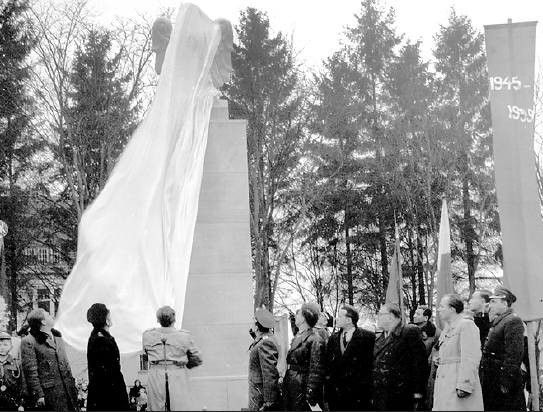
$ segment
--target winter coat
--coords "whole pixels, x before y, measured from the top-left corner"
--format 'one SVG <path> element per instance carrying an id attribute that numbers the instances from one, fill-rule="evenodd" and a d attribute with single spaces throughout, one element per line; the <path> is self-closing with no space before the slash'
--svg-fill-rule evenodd
<path id="1" fill-rule="evenodd" d="M 320 335 L 312 328 L 311 328 L 297 334 L 293 339 L 289 350 L 287 354 L 287 370 L 283 382 L 283 394 L 286 409 L 290 411 L 299 411 L 310 410 L 309 404 L 313 405 L 322 400 L 322 390 L 324 370 L 325 343 Z"/>
<path id="2" fill-rule="evenodd" d="M 4 391 L 0 391 L 0 411 L 17 410 L 19 406 L 23 405 L 23 400 L 25 396 L 25 393 L 23 381 L 24 377 L 22 373 L 22 369 L 19 360 L 8 354 L 4 362 L 0 362 L 0 387 L 4 387 Z"/>
<path id="3" fill-rule="evenodd" d="M 442 331 L 439 341 L 439 350 L 438 365 L 434 389 L 433 410 L 448 410 L 452 411 L 483 410 L 483 403 L 482 392 L 479 377 L 479 363 L 481 358 L 480 339 L 479 330 L 472 320 L 460 317 Z M 463 398 L 457 396 L 456 389 L 460 389 L 471 394 Z"/>
<path id="4" fill-rule="evenodd" d="M 60 332 L 52 329 L 52 337 L 43 332 L 32 332 L 23 338 L 21 344 L 21 353 L 23 373 L 25 377 L 28 392 L 32 403 L 43 397 L 45 401 L 45 409 L 59 411 L 78 410 L 77 393 L 74 380 L 66 354 L 63 341 Z"/>
<path id="5" fill-rule="evenodd" d="M 279 346 L 275 337 L 271 334 L 265 333 L 254 340 L 249 349 L 249 372 L 248 376 L 249 392 L 249 400 L 248 409 L 255 411 L 260 409 L 264 403 L 271 403 L 277 405 L 279 401 L 279 374 L 277 368 L 277 364 L 279 355 L 278 350 Z"/>
<path id="6" fill-rule="evenodd" d="M 484 404 L 485 410 L 506 410 L 511 411 L 526 410 L 526 406 L 523 389 L 523 378 L 521 370 L 521 365 L 524 355 L 524 324 L 511 308 L 493 320 L 483 352 L 480 374 L 482 383 Z"/>
<path id="7" fill-rule="evenodd" d="M 378 410 L 412 410 L 415 404 L 414 393 L 424 394 L 426 383 L 425 379 L 426 373 L 425 369 L 427 365 L 426 351 L 419 328 L 413 325 L 405 325 L 399 324 L 386 338 L 383 332 L 376 340 L 374 350 L 373 379 L 373 409 Z"/>
<path id="8" fill-rule="evenodd" d="M 202 361 L 201 354 L 195 345 L 191 334 L 184 330 L 178 330 L 173 327 L 159 327 L 144 331 L 142 339 L 144 352 L 148 355 L 149 365 L 149 371 L 147 377 L 147 393 L 149 409 L 153 411 L 165 410 L 166 396 L 166 381 L 165 377 L 167 371 L 170 405 L 170 410 L 194 410 L 195 406 L 187 369 L 200 365 Z M 161 340 L 165 338 L 165 346 Z"/>
<path id="9" fill-rule="evenodd" d="M 326 352 L 325 399 L 328 403 L 331 410 L 371 410 L 371 402 L 373 356 L 375 337 L 374 333 L 360 328 L 356 328 L 343 353 L 341 351 L 341 342 L 343 330 L 335 333 L 329 339 Z"/>
<path id="10" fill-rule="evenodd" d="M 87 405 L 87 410 L 129 410 L 129 405 L 125 382 L 121 371 L 119 350 L 115 340 L 108 332 L 102 329 L 93 329 L 89 338 L 87 349 L 88 371 L 89 379 Z"/>

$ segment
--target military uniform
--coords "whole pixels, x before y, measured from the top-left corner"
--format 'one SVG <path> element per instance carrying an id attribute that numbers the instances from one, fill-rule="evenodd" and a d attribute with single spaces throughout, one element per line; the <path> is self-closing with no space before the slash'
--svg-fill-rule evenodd
<path id="1" fill-rule="evenodd" d="M 276 410 L 279 399 L 279 374 L 277 369 L 278 355 L 278 344 L 275 337 L 267 332 L 256 338 L 249 348 L 249 373 L 248 377 L 249 387 L 249 410 L 258 410 L 262 408 L 265 403 L 275 406 Z"/>
<path id="2" fill-rule="evenodd" d="M 480 370 L 484 404 L 485 410 L 527 410 L 523 391 L 523 381 L 521 366 L 524 354 L 524 325 L 521 319 L 510 308 L 495 318 L 492 323 L 483 352 Z"/>
<path id="3" fill-rule="evenodd" d="M 166 395 L 165 374 L 167 369 L 170 403 L 171 410 L 194 410 L 195 406 L 192 397 L 192 393 L 187 370 L 201 364 L 202 360 L 201 354 L 195 344 L 191 334 L 185 330 L 179 330 L 172 327 L 158 327 L 144 331 L 142 339 L 143 349 L 148 356 L 149 364 L 149 370 L 147 384 L 148 405 L 150 410 L 155 411 L 165 410 Z"/>
<path id="4" fill-rule="evenodd" d="M 22 406 L 23 392 L 23 381 L 22 370 L 18 360 L 12 357 L 9 353 L 4 361 L 0 360 L 0 410 L 17 410 L 19 406 Z"/>

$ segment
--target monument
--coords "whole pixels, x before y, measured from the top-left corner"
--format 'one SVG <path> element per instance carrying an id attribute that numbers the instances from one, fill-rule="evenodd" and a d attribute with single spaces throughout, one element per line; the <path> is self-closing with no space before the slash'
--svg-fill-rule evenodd
<path id="1" fill-rule="evenodd" d="M 203 357 L 203 365 L 190 371 L 196 409 L 218 410 L 239 409 L 247 407 L 247 350 L 251 340 L 248 331 L 253 322 L 249 213 L 249 199 L 245 121 L 229 120 L 227 103 L 217 98 L 219 87 L 228 79 L 231 70 L 232 30 L 230 23 L 222 19 L 211 21 L 197 6 L 185 4 L 180 7 L 174 31 L 166 18 L 160 18 L 153 26 L 153 49 L 157 52 L 156 70 L 160 77 L 155 98 L 147 115 L 134 133 L 100 195 L 85 211 L 79 229 L 77 261 L 63 291 L 57 322 L 69 347 L 71 365 L 76 377 L 85 375 L 85 349 L 91 326 L 83 319 L 87 308 L 94 302 L 104 302 L 111 310 L 113 325 L 111 329 L 121 351 L 122 371 L 128 386 L 138 377 L 145 383 L 145 362 L 137 362 L 142 349 L 141 336 L 143 330 L 156 326 L 155 312 L 160 306 L 171 305 L 177 313 L 177 326 L 191 331 Z"/>

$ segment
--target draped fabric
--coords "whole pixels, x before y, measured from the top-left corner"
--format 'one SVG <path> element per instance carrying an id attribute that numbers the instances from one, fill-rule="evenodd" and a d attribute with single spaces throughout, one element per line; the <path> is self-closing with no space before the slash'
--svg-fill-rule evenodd
<path id="1" fill-rule="evenodd" d="M 65 342 L 84 352 L 92 326 L 86 321 L 86 310 L 95 302 L 105 303 L 110 310 L 113 324 L 110 331 L 116 338 L 121 353 L 129 353 L 141 350 L 141 337 L 144 330 L 156 326 L 156 310 L 163 305 L 170 305 L 176 310 L 177 326 L 181 326 L 189 267 L 211 108 L 217 92 L 212 74 L 225 72 L 216 66 L 225 59 L 215 59 L 218 50 L 225 49 L 221 42 L 221 24 L 211 21 L 196 5 L 184 4 L 180 8 L 166 53 L 156 93 L 149 112 L 132 136 L 103 190 L 85 212 L 79 225 L 77 261 L 63 288 L 56 328 L 62 331 Z"/>

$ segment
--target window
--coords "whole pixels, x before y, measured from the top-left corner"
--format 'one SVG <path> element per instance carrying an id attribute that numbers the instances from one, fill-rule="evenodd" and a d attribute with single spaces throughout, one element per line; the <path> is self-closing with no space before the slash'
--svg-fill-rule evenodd
<path id="1" fill-rule="evenodd" d="M 55 264 L 59 264 L 60 262 L 60 255 L 59 251 L 55 250 L 52 253 L 52 263 Z"/>
<path id="2" fill-rule="evenodd" d="M 42 248 L 41 247 L 38 251 L 38 259 L 40 263 L 47 263 L 48 259 L 48 249 Z"/>
<path id="3" fill-rule="evenodd" d="M 37 307 L 43 309 L 49 313 L 50 313 L 50 294 L 48 289 L 43 289 L 39 288 L 37 292 Z"/>

